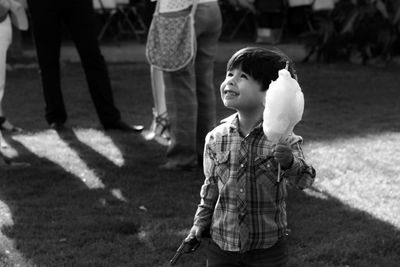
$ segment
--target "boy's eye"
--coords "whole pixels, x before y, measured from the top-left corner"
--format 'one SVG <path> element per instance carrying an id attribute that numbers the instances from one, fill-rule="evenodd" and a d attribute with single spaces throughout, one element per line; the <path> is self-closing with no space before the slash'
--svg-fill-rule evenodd
<path id="1" fill-rule="evenodd" d="M 241 78 L 248 79 L 248 76 L 245 74 L 241 74 Z"/>
<path id="2" fill-rule="evenodd" d="M 232 77 L 233 75 L 233 73 L 231 72 L 227 72 L 227 76 L 226 74 L 227 77 Z"/>

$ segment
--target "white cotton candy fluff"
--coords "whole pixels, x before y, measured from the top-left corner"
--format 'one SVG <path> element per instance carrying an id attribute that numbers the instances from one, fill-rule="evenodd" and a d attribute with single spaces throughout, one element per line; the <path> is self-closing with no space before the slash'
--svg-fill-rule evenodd
<path id="1" fill-rule="evenodd" d="M 265 106 L 263 117 L 263 130 L 268 139 L 274 143 L 284 142 L 287 136 L 292 132 L 295 125 L 301 120 L 304 109 L 304 97 L 300 87 L 297 81 L 291 77 L 290 72 L 285 69 L 279 70 L 279 77 L 269 85 L 269 88 L 266 93 Z"/>

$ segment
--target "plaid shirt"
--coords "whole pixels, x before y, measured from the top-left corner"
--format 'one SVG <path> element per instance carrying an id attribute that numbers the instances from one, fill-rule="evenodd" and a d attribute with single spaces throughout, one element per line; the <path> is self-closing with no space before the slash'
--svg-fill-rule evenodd
<path id="1" fill-rule="evenodd" d="M 262 123 L 258 124 L 245 138 L 239 133 L 238 118 L 236 114 L 227 119 L 207 135 L 204 156 L 204 166 L 205 180 L 200 192 L 201 200 L 194 219 L 194 224 L 203 228 L 211 227 L 211 237 L 223 250 L 244 252 L 249 250 L 269 248 L 275 244 L 279 238 L 285 234 L 287 224 L 285 200 L 287 195 L 286 184 L 289 183 L 300 189 L 308 187 L 313 183 L 315 175 L 314 169 L 305 163 L 301 146 L 302 138 L 293 134 L 288 137 L 287 141 L 291 146 L 294 157 L 292 166 L 286 170 L 281 170 L 281 178 L 279 184 L 277 179 L 278 165 L 272 155 L 273 144 L 267 139 L 263 132 Z"/>

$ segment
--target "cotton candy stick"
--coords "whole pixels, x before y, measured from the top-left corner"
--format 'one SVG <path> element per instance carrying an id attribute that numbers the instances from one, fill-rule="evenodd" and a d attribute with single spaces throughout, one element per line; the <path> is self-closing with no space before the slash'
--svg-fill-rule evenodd
<path id="1" fill-rule="evenodd" d="M 286 68 L 279 71 L 279 77 L 269 85 L 269 88 L 266 93 L 265 103 L 265 107 L 263 115 L 263 129 L 264 133 L 271 142 L 275 144 L 285 141 L 289 134 L 292 133 L 294 126 L 301 120 L 304 109 L 304 97 L 300 87 L 297 81 L 291 77 L 290 72 L 287 70 L 288 66 L 287 62 Z M 280 166 L 278 163 L 278 183 L 280 180 Z"/>

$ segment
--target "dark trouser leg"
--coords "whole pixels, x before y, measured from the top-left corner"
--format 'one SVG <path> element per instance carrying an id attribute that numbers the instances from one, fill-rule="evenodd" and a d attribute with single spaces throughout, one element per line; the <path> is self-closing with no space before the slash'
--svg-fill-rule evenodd
<path id="1" fill-rule="evenodd" d="M 167 152 L 168 162 L 180 165 L 185 165 L 196 164 L 199 155 L 202 155 L 205 136 L 215 125 L 215 94 L 213 76 L 213 65 L 222 23 L 218 3 L 203 3 L 198 5 L 195 18 L 196 23 L 197 47 L 197 53 L 195 62 L 195 66 L 191 65 L 180 71 L 169 73 L 165 73 L 166 94 L 167 108 L 171 124 L 171 144 Z"/>
<path id="2" fill-rule="evenodd" d="M 192 65 L 183 70 L 171 73 L 164 73 L 164 76 L 166 88 L 166 100 L 167 108 L 171 125 L 171 144 L 167 151 L 167 158 L 169 163 L 180 165 L 190 165 L 197 164 L 196 139 L 197 111 L 197 102 L 195 88 L 195 83 L 194 66 Z"/>
<path id="3" fill-rule="evenodd" d="M 60 79 L 60 63 L 59 65 L 61 39 L 60 34 L 60 21 L 57 4 L 49 3 L 45 0 L 37 1 L 33 0 L 28 1 L 31 16 L 32 26 L 40 71 L 42 82 L 45 105 L 45 116 L 48 123 L 57 122 L 64 123 L 67 118 L 65 107 L 61 90 Z"/>
<path id="4" fill-rule="evenodd" d="M 92 6 L 92 0 L 70 0 L 69 10 L 64 12 L 64 20 L 71 33 L 71 35 L 79 53 L 88 83 L 89 90 L 101 123 L 104 125 L 111 124 L 120 120 L 120 111 L 115 107 L 110 80 L 106 64 L 100 50 L 95 31 L 93 7 Z"/>
<path id="5" fill-rule="evenodd" d="M 217 244 L 210 240 L 208 244 L 207 255 L 207 267 L 243 267 L 242 263 L 240 261 L 241 257 L 240 253 L 236 252 L 232 252 L 226 251 L 220 249 Z"/>
<path id="6" fill-rule="evenodd" d="M 197 151 L 200 156 L 204 149 L 204 145 L 206 134 L 216 126 L 216 94 L 214 84 L 214 62 L 217 51 L 218 43 L 222 27 L 222 20 L 218 4 L 216 3 L 206 3 L 198 6 L 195 20 L 203 23 L 196 23 L 197 45 L 197 50 L 195 70 L 196 70 L 196 90 L 198 106 L 197 119 Z"/>
<path id="7" fill-rule="evenodd" d="M 219 248 L 219 247 L 214 241 L 210 240 L 209 245 L 207 251 L 207 267 L 286 267 L 288 260 L 288 249 L 287 244 L 286 237 L 283 237 L 278 240 L 276 244 L 269 248 L 265 249 L 257 249 L 244 252 L 235 252 L 225 251 Z"/>

